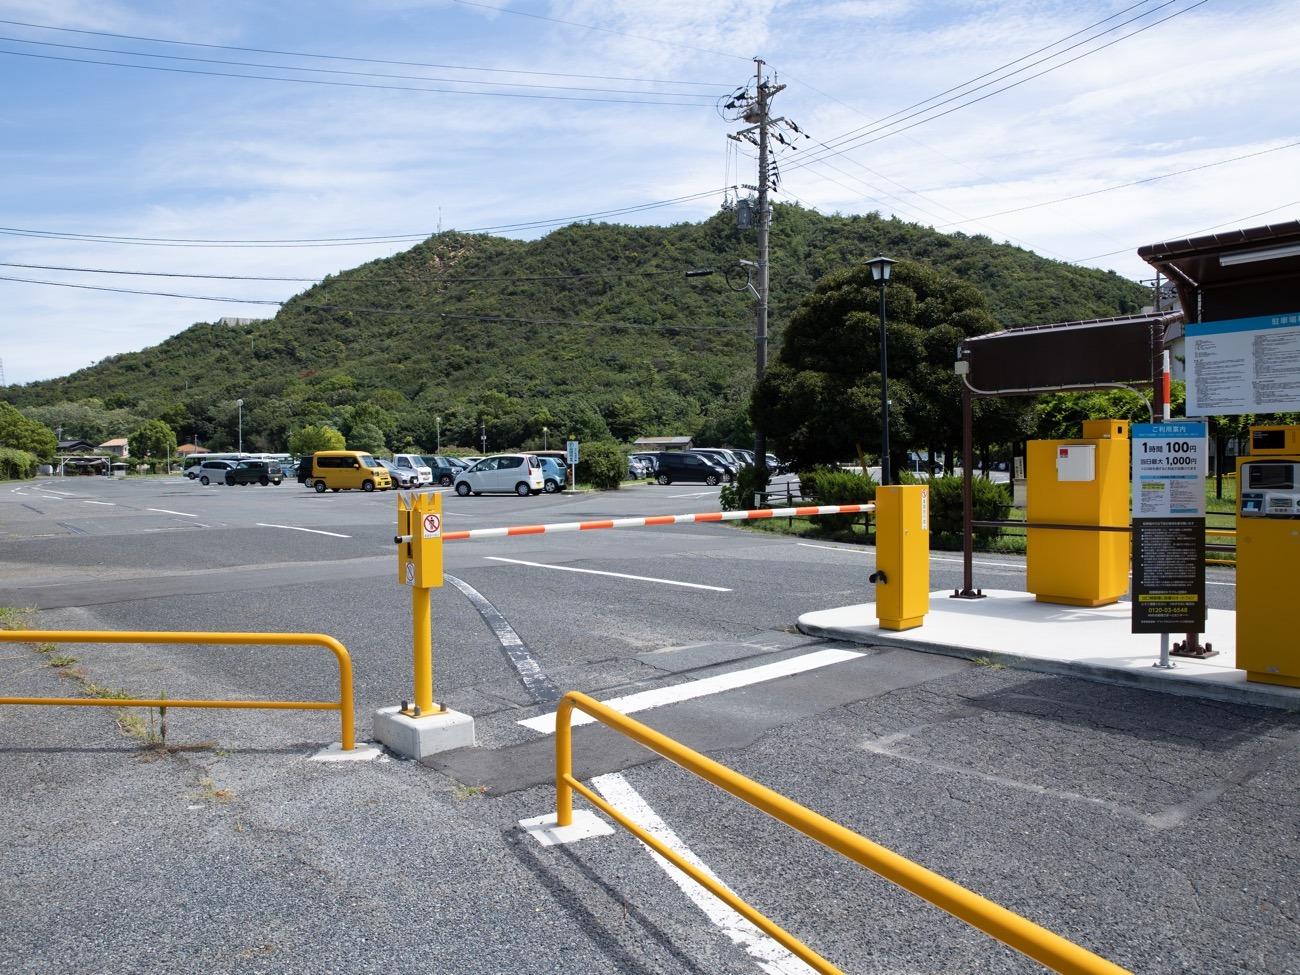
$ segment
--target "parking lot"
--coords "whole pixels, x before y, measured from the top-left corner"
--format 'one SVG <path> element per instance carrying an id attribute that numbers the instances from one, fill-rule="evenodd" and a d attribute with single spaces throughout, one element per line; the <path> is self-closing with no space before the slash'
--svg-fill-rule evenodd
<path id="1" fill-rule="evenodd" d="M 599 972 L 805 972 L 758 933 L 737 926 L 624 833 L 543 848 L 516 825 L 553 807 L 553 739 L 540 717 L 554 710 L 544 686 L 522 676 L 521 658 L 551 686 L 607 699 L 665 690 L 638 719 L 1136 972 L 1300 972 L 1296 892 L 1300 718 L 1287 712 L 1217 704 L 906 651 L 839 645 L 793 632 L 800 613 L 869 599 L 872 550 L 720 526 L 697 525 L 447 543 L 448 584 L 433 594 L 436 698 L 476 719 L 479 746 L 425 760 L 329 765 L 306 760 L 339 734 L 331 713 L 169 711 L 167 753 L 141 750 L 108 709 L 0 708 L 0 812 L 11 826 L 1 841 L 0 950 L 24 972 L 100 971 Z M 361 737 L 373 711 L 411 695 L 410 599 L 395 577 L 393 494 L 312 493 L 297 485 L 228 487 L 171 479 L 82 478 L 0 488 L 0 606 L 31 607 L 40 628 L 314 631 L 337 636 L 354 656 Z M 576 771 L 618 807 L 640 809 L 737 892 L 849 972 L 1038 971 L 1034 964 L 596 725 L 574 731 Z M 327 699 L 338 693 L 332 658 L 313 648 L 99 646 L 67 649 L 77 662 L 59 668 L 27 646 L 4 645 L 6 693 L 61 694 L 85 681 L 146 696 Z M 443 497 L 446 530 L 718 509 L 716 487 L 642 484 L 609 493 Z M 1023 559 L 978 555 L 977 584 L 1023 588 Z M 932 589 L 959 585 L 960 559 L 935 553 Z M 1209 604 L 1233 607 L 1232 572 L 1210 570 Z"/>

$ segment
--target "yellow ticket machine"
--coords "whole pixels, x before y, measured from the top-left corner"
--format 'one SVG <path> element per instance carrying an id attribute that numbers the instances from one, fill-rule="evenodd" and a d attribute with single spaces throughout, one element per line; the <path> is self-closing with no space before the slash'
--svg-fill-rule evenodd
<path id="1" fill-rule="evenodd" d="M 1116 602 L 1128 589 L 1129 539 L 1130 455 L 1129 422 L 1122 420 L 1085 420 L 1081 439 L 1028 442 L 1027 449 L 1027 522 L 1055 527 L 1029 528 L 1027 546 L 1027 588 L 1039 601 L 1078 606 L 1098 606 Z M 1110 527 L 1119 531 L 1080 530 L 1069 526 Z"/>
<path id="2" fill-rule="evenodd" d="M 1296 582 L 1300 577 L 1300 426 L 1257 426 L 1250 429 L 1250 456 L 1237 458 L 1238 509 L 1237 513 L 1236 666 L 1246 671 L 1248 680 L 1300 687 L 1300 639 L 1296 633 L 1294 604 Z"/>

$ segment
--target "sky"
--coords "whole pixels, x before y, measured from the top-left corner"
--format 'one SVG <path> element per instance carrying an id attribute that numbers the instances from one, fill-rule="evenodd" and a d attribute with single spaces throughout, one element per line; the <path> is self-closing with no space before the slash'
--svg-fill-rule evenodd
<path id="1" fill-rule="evenodd" d="M 741 126 L 718 110 L 721 98 L 751 82 L 759 55 L 782 89 L 772 107 L 808 135 L 778 153 L 779 199 L 830 213 L 878 212 L 951 232 L 986 235 L 1042 254 L 1142 280 L 1153 273 L 1134 253 L 1139 245 L 1202 233 L 1300 219 L 1300 25 L 1293 0 L 964 0 L 339 0 L 183 3 L 116 0 L 0 0 L 0 278 L 240 299 L 211 302 L 0 280 L 0 366 L 8 384 L 55 377 L 223 316 L 266 317 L 307 282 L 112 275 L 63 268 L 314 279 L 400 251 L 439 229 L 501 228 L 510 236 L 535 237 L 578 216 L 679 201 L 606 218 L 637 224 L 702 220 L 718 210 L 728 184 L 755 183 L 754 162 L 725 137 Z M 214 240 L 264 243 L 212 246 Z"/>

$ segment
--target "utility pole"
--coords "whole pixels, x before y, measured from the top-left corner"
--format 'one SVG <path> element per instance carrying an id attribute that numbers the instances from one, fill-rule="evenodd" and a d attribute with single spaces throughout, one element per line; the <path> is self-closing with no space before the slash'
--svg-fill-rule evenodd
<path id="1" fill-rule="evenodd" d="M 755 57 L 755 94 L 750 98 L 742 118 L 751 126 L 728 137 L 738 141 L 744 139 L 758 145 L 757 209 L 757 259 L 754 268 L 757 280 L 748 289 L 755 295 L 755 328 L 756 382 L 761 382 L 766 370 L 768 346 L 769 260 L 769 231 L 771 219 L 769 191 L 773 186 L 773 172 L 770 158 L 769 129 L 771 125 L 784 120 L 770 118 L 771 99 L 787 86 L 768 84 L 764 78 L 764 60 Z M 764 491 L 768 479 L 766 441 L 764 430 L 756 426 L 754 443 L 755 469 L 758 476 L 757 490 Z M 761 504 L 761 499 L 755 498 L 755 505 Z"/>

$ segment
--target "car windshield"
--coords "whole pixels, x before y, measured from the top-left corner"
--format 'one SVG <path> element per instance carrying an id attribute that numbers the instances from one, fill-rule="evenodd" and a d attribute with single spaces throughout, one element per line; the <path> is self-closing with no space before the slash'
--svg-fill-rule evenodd
<path id="1" fill-rule="evenodd" d="M 361 466 L 372 468 L 379 466 L 374 457 L 368 454 L 362 454 L 359 459 Z"/>

